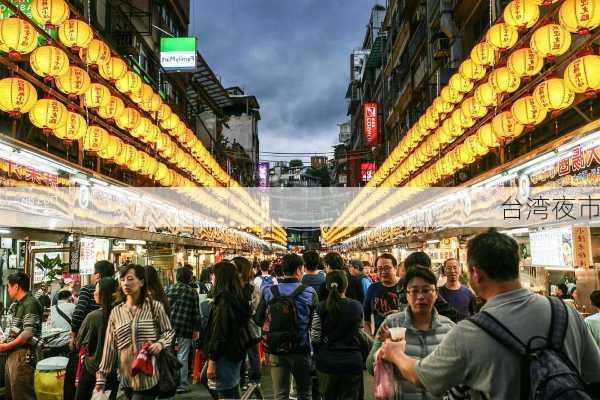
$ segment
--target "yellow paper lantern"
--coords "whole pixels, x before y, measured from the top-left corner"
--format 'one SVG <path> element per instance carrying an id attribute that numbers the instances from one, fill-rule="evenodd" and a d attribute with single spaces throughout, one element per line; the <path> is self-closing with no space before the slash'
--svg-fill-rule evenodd
<path id="1" fill-rule="evenodd" d="M 111 98 L 111 94 L 109 89 L 105 86 L 101 84 L 97 83 L 92 83 L 88 89 L 85 93 L 84 98 L 84 106 L 91 108 L 96 109 L 107 106 Z"/>
<path id="2" fill-rule="evenodd" d="M 43 81 L 50 82 L 54 81 L 55 77 L 66 74 L 68 72 L 69 64 L 69 60 L 67 54 L 59 48 L 52 46 L 43 46 L 35 49 L 30 56 L 30 64 L 34 72 L 45 79 Z"/>
<path id="3" fill-rule="evenodd" d="M 532 126 L 540 124 L 545 118 L 547 114 L 547 110 L 539 105 L 535 100 L 533 96 L 525 96 L 514 102 L 511 108 L 511 111 L 517 122 L 526 126 Z"/>
<path id="4" fill-rule="evenodd" d="M 452 76 L 449 81 L 449 86 L 458 92 L 463 93 L 467 93 L 473 89 L 474 85 L 472 81 L 464 78 L 461 74 L 457 73 Z"/>
<path id="5" fill-rule="evenodd" d="M 142 151 L 138 151 L 138 157 L 140 161 L 140 173 L 146 176 L 153 176 L 156 172 L 158 167 L 158 163 L 153 157 Z"/>
<path id="6" fill-rule="evenodd" d="M 124 111 L 117 117 L 116 122 L 118 127 L 125 130 L 131 130 L 135 128 L 138 124 L 140 120 L 141 116 L 139 112 L 135 109 L 129 107 L 124 109 Z"/>
<path id="7" fill-rule="evenodd" d="M 196 139 L 196 137 L 194 133 L 191 129 L 187 128 L 185 136 L 181 142 L 187 149 L 190 149 L 192 145 Z"/>
<path id="8" fill-rule="evenodd" d="M 30 5 L 31 14 L 34 21 L 41 25 L 45 25 L 46 28 L 51 29 L 63 23 L 69 18 L 70 12 L 68 5 L 64 0 L 33 0 Z"/>
<path id="9" fill-rule="evenodd" d="M 479 141 L 485 146 L 491 148 L 498 147 L 500 143 L 493 130 L 491 122 L 481 126 L 478 130 L 476 134 Z"/>
<path id="10" fill-rule="evenodd" d="M 598 90 L 600 90 L 600 56 L 591 54 L 577 58 L 568 65 L 564 73 L 564 81 L 569 89 L 576 93 L 593 93 Z"/>
<path id="11" fill-rule="evenodd" d="M 149 100 L 141 103 L 140 106 L 142 109 L 148 112 L 157 112 L 160 108 L 163 103 L 161 98 L 158 94 L 154 93 L 153 94 Z"/>
<path id="12" fill-rule="evenodd" d="M 91 125 L 93 126 L 89 126 L 83 138 L 82 144 L 83 150 L 91 152 L 96 153 L 106 146 L 109 139 L 109 135 L 107 131 L 101 127 L 96 125 Z"/>
<path id="13" fill-rule="evenodd" d="M 179 117 L 175 114 L 172 114 L 169 118 L 161 121 L 160 124 L 161 128 L 168 130 L 172 130 L 173 129 L 178 125 L 180 121 Z"/>
<path id="14" fill-rule="evenodd" d="M 475 162 L 475 155 L 470 147 L 466 143 L 462 143 L 457 149 L 457 153 L 460 161 L 463 165 L 468 165 L 474 162 Z"/>
<path id="15" fill-rule="evenodd" d="M 32 84 L 20 78 L 12 77 L 8 78 L 0 79 L 0 110 L 8 113 L 11 117 L 16 118 L 20 117 L 22 113 L 27 113 L 33 108 L 37 101 L 37 94 L 36 90 Z"/>
<path id="16" fill-rule="evenodd" d="M 66 122 L 63 126 L 56 129 L 51 132 L 58 138 L 63 140 L 68 143 L 70 143 L 73 141 L 77 141 L 83 138 L 87 130 L 88 126 L 84 117 L 77 113 L 73 112 L 68 112 Z"/>
<path id="17" fill-rule="evenodd" d="M 444 121 L 442 125 L 442 130 L 447 134 L 454 138 L 461 136 L 464 131 L 464 130 L 461 125 L 456 123 L 452 118 L 449 118 Z"/>
<path id="18" fill-rule="evenodd" d="M 559 21 L 562 26 L 570 32 L 582 34 L 586 34 L 600 25 L 600 2 L 597 0 L 566 0 L 561 6 L 559 12 Z"/>
<path id="19" fill-rule="evenodd" d="M 19 18 L 12 17 L 10 18 L 0 20 L 0 51 L 8 53 L 10 58 L 19 59 L 21 55 L 30 53 L 37 47 L 38 41 L 38 34 L 34 27 L 29 22 Z"/>
<path id="20" fill-rule="evenodd" d="M 161 181 L 166 178 L 167 178 L 169 174 L 169 170 L 167 166 L 161 162 L 159 162 L 158 165 L 156 172 L 153 177 L 155 181 Z"/>
<path id="21" fill-rule="evenodd" d="M 530 48 L 523 48 L 515 51 L 510 55 L 507 61 L 507 66 L 510 71 L 518 77 L 533 76 L 539 73 L 543 67 L 544 63 L 543 57 L 541 56 Z"/>
<path id="22" fill-rule="evenodd" d="M 181 141 L 185 136 L 185 132 L 186 134 L 187 127 L 185 123 L 181 121 L 179 121 L 179 122 L 175 127 L 174 129 L 170 130 L 170 134 L 179 141 Z"/>
<path id="23" fill-rule="evenodd" d="M 475 158 L 478 158 L 483 156 L 489 152 L 488 147 L 483 144 L 479 141 L 478 137 L 476 134 L 468 137 L 465 141 L 465 145 L 470 148 L 473 153 Z"/>
<path id="24" fill-rule="evenodd" d="M 102 41 L 97 39 L 93 39 L 90 43 L 87 48 L 81 48 L 79 51 L 79 55 L 82 61 L 87 64 L 91 65 L 95 67 L 109 63 L 111 58 L 111 53 L 110 49 L 107 44 Z"/>
<path id="25" fill-rule="evenodd" d="M 516 28 L 505 23 L 499 23 L 490 27 L 486 35 L 486 41 L 491 45 L 497 49 L 504 50 L 509 49 L 515 45 L 518 39 L 518 32 Z"/>
<path id="26" fill-rule="evenodd" d="M 481 118 L 487 114 L 487 109 L 476 101 L 475 97 L 469 97 L 462 102 L 461 106 L 461 110 L 465 116 L 469 118 L 476 119 Z"/>
<path id="27" fill-rule="evenodd" d="M 154 93 L 152 87 L 147 84 L 143 83 L 138 91 L 135 91 L 130 93 L 130 97 L 135 103 L 140 104 L 146 102 L 146 103 L 150 101 Z"/>
<path id="28" fill-rule="evenodd" d="M 150 124 L 147 130 L 141 135 L 141 139 L 146 143 L 156 143 L 161 132 L 160 128 L 154 124 Z"/>
<path id="29" fill-rule="evenodd" d="M 465 115 L 460 108 L 457 108 L 451 115 L 451 117 L 455 125 L 457 125 L 461 127 L 462 128 L 468 128 L 474 125 L 475 121 L 471 118 L 470 117 Z"/>
<path id="30" fill-rule="evenodd" d="M 130 153 L 137 151 L 134 147 L 126 143 L 122 143 L 124 144 L 121 147 L 120 152 L 116 155 L 115 159 L 116 163 L 124 167 L 127 167 L 127 163 L 130 158 L 132 157 Z"/>
<path id="31" fill-rule="evenodd" d="M 483 66 L 476 63 L 470 58 L 468 58 L 461 64 L 459 68 L 459 72 L 465 79 L 472 80 L 476 81 L 481 79 L 485 76 L 486 70 Z"/>
<path id="32" fill-rule="evenodd" d="M 82 95 L 87 91 L 91 83 L 90 77 L 85 70 L 75 66 L 70 66 L 67 71 L 67 73 L 56 78 L 55 83 L 58 89 L 72 98 Z"/>
<path id="33" fill-rule="evenodd" d="M 488 81 L 496 93 L 500 94 L 505 93 L 512 93 L 518 89 L 520 85 L 520 78 L 516 75 L 511 72 L 507 67 L 502 67 L 496 69 L 491 73 Z"/>
<path id="34" fill-rule="evenodd" d="M 124 144 L 122 149 L 123 154 L 120 158 L 119 163 L 124 161 L 123 166 L 131 171 L 135 172 L 139 172 L 141 169 L 140 160 L 137 149 L 132 146 L 128 144 Z"/>
<path id="35" fill-rule="evenodd" d="M 440 93 L 440 97 L 446 102 L 451 104 L 455 104 L 459 103 L 462 99 L 463 98 L 463 94 L 454 89 L 449 86 L 447 86 L 442 89 Z"/>
<path id="36" fill-rule="evenodd" d="M 144 137 L 146 134 L 146 130 L 150 129 L 150 127 L 151 123 L 149 119 L 144 117 L 141 117 L 137 125 L 130 131 L 132 136 L 139 138 Z"/>
<path id="37" fill-rule="evenodd" d="M 423 117 L 424 118 L 424 122 L 427 128 L 427 129 L 431 130 L 437 128 L 439 118 L 437 113 L 433 108 L 433 106 L 430 106 L 426 111 Z"/>
<path id="38" fill-rule="evenodd" d="M 49 134 L 54 130 L 61 127 L 66 124 L 67 120 L 68 112 L 65 106 L 55 99 L 39 99 L 29 112 L 29 118 L 33 125 L 42 129 L 45 134 Z"/>
<path id="39" fill-rule="evenodd" d="M 484 107 L 490 107 L 498 105 L 498 95 L 490 83 L 486 82 L 476 88 L 474 95 L 475 99 L 477 103 Z"/>
<path id="40" fill-rule="evenodd" d="M 163 121 L 167 119 L 172 115 L 172 111 L 169 105 L 165 103 L 163 103 L 160 107 L 157 114 L 157 117 L 159 121 Z"/>
<path id="41" fill-rule="evenodd" d="M 434 100 L 433 105 L 436 111 L 440 116 L 448 113 L 452 111 L 453 107 L 453 104 L 445 101 L 440 97 L 438 97 Z"/>
<path id="42" fill-rule="evenodd" d="M 492 128 L 494 133 L 498 139 L 505 140 L 515 138 L 519 136 L 523 133 L 524 129 L 523 125 L 518 123 L 511 112 L 507 111 L 499 114 L 492 119 Z"/>
<path id="43" fill-rule="evenodd" d="M 539 7 L 531 0 L 512 0 L 505 8 L 503 13 L 504 21 L 509 25 L 519 29 L 529 29 L 538 21 L 540 14 Z"/>
<path id="44" fill-rule="evenodd" d="M 106 144 L 103 148 L 98 151 L 98 155 L 103 159 L 111 161 L 115 159 L 117 155 L 121 153 L 124 144 L 121 139 L 113 135 L 108 134 L 110 135 Z"/>
<path id="45" fill-rule="evenodd" d="M 541 83 L 534 89 L 533 96 L 539 105 L 548 111 L 553 111 L 565 109 L 573 103 L 575 96 L 574 92 L 569 89 L 563 79 L 553 78 L 554 79 L 549 79 Z"/>
<path id="46" fill-rule="evenodd" d="M 93 39 L 93 32 L 89 25 L 83 21 L 76 19 L 69 19 L 60 25 L 58 29 L 58 37 L 60 42 L 67 47 L 77 52 L 82 48 L 87 48 Z"/>
<path id="47" fill-rule="evenodd" d="M 117 80 L 115 84 L 116 88 L 122 93 L 128 94 L 139 91 L 142 86 L 142 81 L 139 75 L 131 71 L 124 73 L 124 76 Z"/>
<path id="48" fill-rule="evenodd" d="M 560 25 L 556 24 L 549 24 L 541 27 L 536 30 L 531 37 L 530 42 L 530 47 L 542 57 L 554 58 L 563 54 L 570 48 L 571 42 L 571 36 L 569 32 Z"/>
<path id="49" fill-rule="evenodd" d="M 125 108 L 125 104 L 119 97 L 115 96 L 111 96 L 109 100 L 107 105 L 99 108 L 97 112 L 99 116 L 105 119 L 110 120 L 115 120 L 117 116 L 121 114 Z"/>
<path id="50" fill-rule="evenodd" d="M 109 62 L 105 64 L 99 66 L 99 73 L 103 78 L 112 82 L 115 82 L 123 77 L 128 71 L 127 64 L 119 57 L 111 57 Z"/>
<path id="51" fill-rule="evenodd" d="M 481 42 L 473 47 L 470 54 L 472 61 L 477 64 L 483 66 L 491 66 L 495 64 L 496 58 L 495 48 L 487 42 Z"/>

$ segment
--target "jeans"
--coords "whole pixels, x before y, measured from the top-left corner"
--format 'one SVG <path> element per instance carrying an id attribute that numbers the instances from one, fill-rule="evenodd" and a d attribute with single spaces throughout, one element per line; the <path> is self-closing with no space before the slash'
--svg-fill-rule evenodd
<path id="1" fill-rule="evenodd" d="M 182 366 L 180 370 L 180 382 L 177 390 L 187 390 L 189 384 L 188 380 L 189 370 L 189 356 L 191 351 L 192 343 L 192 338 L 187 338 L 177 337 L 176 341 L 179 347 L 177 354 L 177 357 Z"/>
<path id="2" fill-rule="evenodd" d="M 360 391 L 361 383 L 363 378 L 361 373 L 357 374 L 331 374 L 319 372 L 318 373 L 320 389 L 323 400 L 358 400 L 360 397 Z"/>
<path id="3" fill-rule="evenodd" d="M 311 358 L 309 354 L 288 354 L 286 355 L 269 355 L 269 361 L 271 369 L 271 374 L 273 385 L 274 396 L 275 400 L 289 400 L 290 388 L 290 374 L 294 378 L 298 400 L 312 400 L 311 385 Z"/>

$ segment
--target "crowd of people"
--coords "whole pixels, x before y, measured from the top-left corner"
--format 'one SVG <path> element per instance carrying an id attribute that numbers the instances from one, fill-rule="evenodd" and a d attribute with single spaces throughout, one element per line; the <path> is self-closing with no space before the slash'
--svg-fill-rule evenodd
<path id="1" fill-rule="evenodd" d="M 369 390 L 385 391 L 396 399 L 484 399 L 551 398 L 561 390 L 578 399 L 595 398 L 600 392 L 600 313 L 583 320 L 576 311 L 557 298 L 547 298 L 522 287 L 519 277 L 519 256 L 517 242 L 502 233 L 491 231 L 478 235 L 468 242 L 467 271 L 463 271 L 457 259 L 447 259 L 442 268 L 443 284 L 433 271 L 430 258 L 423 252 L 414 252 L 400 263 L 391 253 L 379 254 L 373 266 L 359 259 L 345 260 L 341 254 L 333 252 L 321 257 L 315 250 L 256 263 L 239 256 L 205 268 L 197 281 L 190 266 L 183 266 L 176 270 L 176 283 L 164 289 L 154 268 L 128 264 L 116 272 L 112 263 L 105 261 L 96 262 L 92 284 L 82 287 L 76 304 L 71 303 L 69 292 L 60 292 L 50 312 L 51 323 L 69 333 L 56 339 L 55 348 L 70 358 L 65 379 L 65 398 L 90 399 L 94 392 L 106 392 L 112 400 L 120 390 L 127 398 L 138 400 L 166 398 L 189 391 L 194 347 L 202 350 L 204 362 L 200 379 L 215 399 L 239 399 L 244 391 L 253 393 L 252 398 L 261 398 L 261 382 L 270 378 L 275 400 L 299 399 L 361 400 Z M 29 276 L 20 272 L 8 276 L 8 294 L 13 301 L 12 322 L 5 343 L 0 344 L 0 352 L 8 353 L 5 370 L 8 399 L 35 399 L 33 372 L 39 353 L 43 307 L 29 291 Z M 364 370 L 375 376 L 375 388 L 365 387 Z M 179 362 L 174 371 L 165 366 L 171 353 Z M 600 311 L 600 291 L 593 292 L 590 299 Z M 266 363 L 271 377 L 260 376 Z M 176 374 L 176 386 L 168 385 Z"/>

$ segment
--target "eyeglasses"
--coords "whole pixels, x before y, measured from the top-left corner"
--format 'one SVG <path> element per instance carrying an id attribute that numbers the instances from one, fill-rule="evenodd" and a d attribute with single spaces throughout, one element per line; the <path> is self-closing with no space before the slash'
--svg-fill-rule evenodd
<path id="1" fill-rule="evenodd" d="M 428 296 L 433 294 L 435 291 L 435 289 L 431 287 L 426 287 L 428 288 L 419 288 L 421 289 L 415 288 L 409 289 L 406 291 L 408 295 L 413 296 L 411 297 L 416 297 L 420 294 L 424 296 Z"/>

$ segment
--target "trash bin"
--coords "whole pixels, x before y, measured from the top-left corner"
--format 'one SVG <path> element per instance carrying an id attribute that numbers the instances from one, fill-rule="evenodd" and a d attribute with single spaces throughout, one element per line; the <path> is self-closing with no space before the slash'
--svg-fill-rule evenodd
<path id="1" fill-rule="evenodd" d="M 68 362 L 68 357 L 51 357 L 38 362 L 36 367 L 34 384 L 36 397 L 39 399 L 50 400 L 63 400 L 63 393 L 65 373 Z"/>

